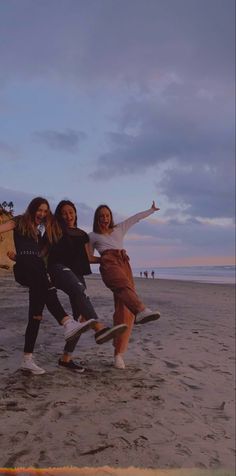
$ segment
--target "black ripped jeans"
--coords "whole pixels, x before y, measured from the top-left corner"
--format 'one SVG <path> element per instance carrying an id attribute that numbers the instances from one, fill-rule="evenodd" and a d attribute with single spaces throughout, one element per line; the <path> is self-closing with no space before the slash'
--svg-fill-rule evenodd
<path id="1" fill-rule="evenodd" d="M 29 354 L 33 352 L 40 325 L 40 320 L 35 318 L 35 316 L 41 316 L 45 305 L 60 325 L 63 319 L 67 314 L 60 302 L 57 295 L 56 288 L 53 286 L 47 273 L 43 259 L 35 255 L 19 255 L 16 259 L 16 263 L 13 268 L 15 279 L 18 283 L 29 288 L 29 300 L 28 323 L 25 334 L 25 339 L 24 352 Z"/>
<path id="2" fill-rule="evenodd" d="M 85 320 L 93 319 L 98 320 L 98 317 L 94 308 L 86 291 L 86 284 L 83 276 L 78 276 L 68 267 L 62 264 L 58 263 L 57 264 L 51 265 L 48 271 L 49 271 L 50 276 L 57 289 L 61 290 L 69 296 L 69 298 L 73 314 L 74 319 L 77 321 L 81 314 Z M 70 354 L 72 353 L 76 345 L 77 341 L 67 342 L 64 349 L 64 352 Z"/>

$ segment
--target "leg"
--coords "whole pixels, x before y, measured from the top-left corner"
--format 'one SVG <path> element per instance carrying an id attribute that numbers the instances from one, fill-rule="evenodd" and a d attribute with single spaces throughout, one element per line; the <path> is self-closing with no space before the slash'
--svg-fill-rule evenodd
<path id="1" fill-rule="evenodd" d="M 35 257 L 31 257 L 27 256 L 26 259 L 18 260 L 16 270 L 21 278 L 22 277 L 24 285 L 29 285 L 29 302 L 28 323 L 25 334 L 24 355 L 21 365 L 21 369 L 32 373 L 38 375 L 46 373 L 43 369 L 36 365 L 32 357 L 36 341 L 38 334 L 47 292 L 47 286 L 45 278 L 45 269 L 42 260 Z M 15 275 L 17 278 L 17 273 Z"/>
<path id="2" fill-rule="evenodd" d="M 123 353 L 127 350 L 129 339 L 132 331 L 134 320 L 134 316 L 118 297 L 114 294 L 115 311 L 113 317 L 114 325 L 123 324 L 127 324 L 127 330 L 120 335 L 114 338 L 113 343 L 115 350 L 115 355 Z"/>
<path id="3" fill-rule="evenodd" d="M 40 320 L 39 319 L 35 319 L 33 314 L 32 313 L 30 307 L 29 309 L 29 315 L 28 324 L 26 329 L 25 336 L 24 353 L 33 353 L 34 348 L 38 334 L 40 324 Z"/>
<path id="4" fill-rule="evenodd" d="M 157 311 L 153 311 L 145 306 L 143 302 L 139 298 L 135 290 L 132 273 L 129 263 L 129 259 L 124 250 L 113 250 L 105 252 L 102 256 L 100 270 L 105 285 L 112 290 L 116 297 L 120 299 L 123 303 L 135 316 L 135 324 L 141 324 L 155 320 L 160 317 L 160 313 Z"/>
<path id="5" fill-rule="evenodd" d="M 56 288 L 49 283 L 50 286 L 48 290 L 46 302 L 47 307 L 50 312 L 55 318 L 59 324 L 64 326 L 65 338 L 68 345 L 76 345 L 78 341 L 79 336 L 84 332 L 90 329 L 92 321 L 86 321 L 85 323 L 81 323 L 77 322 L 69 316 L 62 306 L 59 300 L 57 295 Z"/>
<path id="6" fill-rule="evenodd" d="M 50 270 L 50 274 L 55 285 L 59 289 L 66 293 L 69 297 L 73 313 L 74 319 L 78 320 L 79 316 L 82 314 L 85 320 L 96 319 L 99 319 L 94 309 L 89 297 L 86 293 L 86 285 L 83 277 L 79 278 L 67 267 L 61 264 L 53 265 Z"/>
<path id="7" fill-rule="evenodd" d="M 117 253 L 113 253 L 106 255 L 102 256 L 100 270 L 103 280 L 105 284 L 123 303 L 134 315 L 144 310 L 145 306 L 139 298 L 135 290 L 130 265 L 129 267 L 128 257 L 124 257 Z"/>
<path id="8" fill-rule="evenodd" d="M 135 316 L 126 306 L 120 298 L 119 295 L 114 294 L 115 312 L 113 317 L 115 323 L 124 322 L 127 326 L 127 330 L 120 336 L 114 339 L 113 343 L 115 350 L 115 367 L 121 369 L 125 369 L 125 364 L 123 359 L 123 355 L 127 349 L 134 322 Z M 130 286 L 134 288 L 133 276 L 128 261 L 124 260 L 123 267 L 127 277 L 129 280 Z"/>
<path id="9" fill-rule="evenodd" d="M 35 256 L 21 256 L 17 258 L 17 262 L 14 271 L 16 282 L 22 282 L 29 287 L 29 301 L 28 322 L 25 335 L 24 353 L 29 353 L 33 352 L 38 333 L 43 310 L 47 292 L 46 274 L 43 261 L 39 258 Z"/>
<path id="10" fill-rule="evenodd" d="M 57 321 L 60 325 L 63 325 L 64 320 L 67 316 L 68 315 L 66 311 L 65 311 L 58 298 L 56 288 L 48 283 L 49 286 L 47 292 L 46 301 L 46 305 L 49 311 Z"/>

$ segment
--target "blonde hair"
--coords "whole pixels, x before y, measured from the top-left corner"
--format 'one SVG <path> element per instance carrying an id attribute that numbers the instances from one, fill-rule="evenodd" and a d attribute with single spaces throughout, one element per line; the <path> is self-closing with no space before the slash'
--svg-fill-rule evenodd
<path id="1" fill-rule="evenodd" d="M 42 204 L 46 204 L 48 208 L 46 219 L 44 225 L 45 225 L 45 229 L 49 243 L 51 244 L 58 241 L 62 235 L 62 231 L 60 226 L 58 222 L 54 217 L 50 209 L 48 201 L 44 198 L 40 197 L 36 197 L 31 201 L 26 210 L 24 214 L 20 216 L 15 218 L 17 230 L 23 235 L 28 237 L 32 237 L 33 239 L 37 240 L 37 230 L 35 227 L 35 216 L 38 209 Z"/>

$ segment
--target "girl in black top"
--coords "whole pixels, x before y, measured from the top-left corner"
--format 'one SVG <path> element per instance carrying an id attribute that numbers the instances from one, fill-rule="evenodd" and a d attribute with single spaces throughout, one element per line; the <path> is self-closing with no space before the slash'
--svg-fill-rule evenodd
<path id="1" fill-rule="evenodd" d="M 5 223 L 0 225 L 0 233 L 13 230 L 14 242 L 16 250 L 16 254 L 9 253 L 9 257 L 14 258 L 15 262 L 13 269 L 15 278 L 17 282 L 29 288 L 29 302 L 28 323 L 25 335 L 24 355 L 21 365 L 21 370 L 27 370 L 34 374 L 44 374 L 45 370 L 36 365 L 32 356 L 39 329 L 43 311 L 45 304 L 60 325 L 64 325 L 65 337 L 66 341 L 76 342 L 78 337 L 85 329 L 90 327 L 90 323 L 86 326 L 78 323 L 71 318 L 63 308 L 58 299 L 55 287 L 52 284 L 47 273 L 43 257 L 44 249 L 60 238 L 61 234 L 60 228 L 54 219 L 47 200 L 41 197 L 36 197 L 30 203 L 25 213 L 10 220 Z"/>
<path id="2" fill-rule="evenodd" d="M 87 233 L 81 229 L 77 227 L 77 213 L 75 205 L 70 200 L 63 200 L 58 205 L 55 211 L 55 217 L 60 225 L 62 232 L 62 237 L 51 246 L 48 258 L 48 271 L 53 282 L 57 288 L 65 292 L 69 297 L 73 313 L 74 319 L 83 322 L 93 319 L 96 321 L 91 325 L 95 332 L 95 339 L 96 343 L 101 344 L 111 339 L 115 336 L 125 331 L 127 327 L 124 323 L 110 328 L 98 321 L 98 317 L 86 292 L 86 285 L 84 276 L 91 274 L 91 270 L 88 255 L 88 245 L 89 239 Z M 64 351 L 64 356 L 59 360 L 59 364 L 72 369 L 75 364 L 72 359 L 72 354 L 75 346 L 75 342 L 67 342 Z M 90 262 L 95 263 L 100 263 L 100 258 L 96 257 L 92 257 Z"/>

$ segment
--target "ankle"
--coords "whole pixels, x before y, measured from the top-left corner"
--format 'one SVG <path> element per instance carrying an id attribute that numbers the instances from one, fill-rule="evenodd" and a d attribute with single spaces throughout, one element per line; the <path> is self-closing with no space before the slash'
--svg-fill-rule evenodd
<path id="1" fill-rule="evenodd" d="M 71 355 L 67 354 L 63 354 L 62 358 L 61 356 L 61 361 L 65 362 L 69 362 L 72 358 Z"/>
<path id="2" fill-rule="evenodd" d="M 32 359 L 33 354 L 31 353 L 24 353 L 23 356 L 23 358 L 27 360 L 28 358 L 28 360 Z"/>
<path id="3" fill-rule="evenodd" d="M 91 325 L 91 328 L 96 332 L 97 332 L 105 328 L 105 325 L 99 322 L 95 322 L 95 323 Z"/>
<path id="4" fill-rule="evenodd" d="M 66 325 L 69 321 L 71 321 L 72 318 L 70 316 L 66 316 L 62 319 L 61 323 L 62 325 Z"/>
<path id="5" fill-rule="evenodd" d="M 146 309 L 146 306 L 143 305 L 141 310 L 140 308 L 137 314 L 141 313 L 142 312 Z"/>

